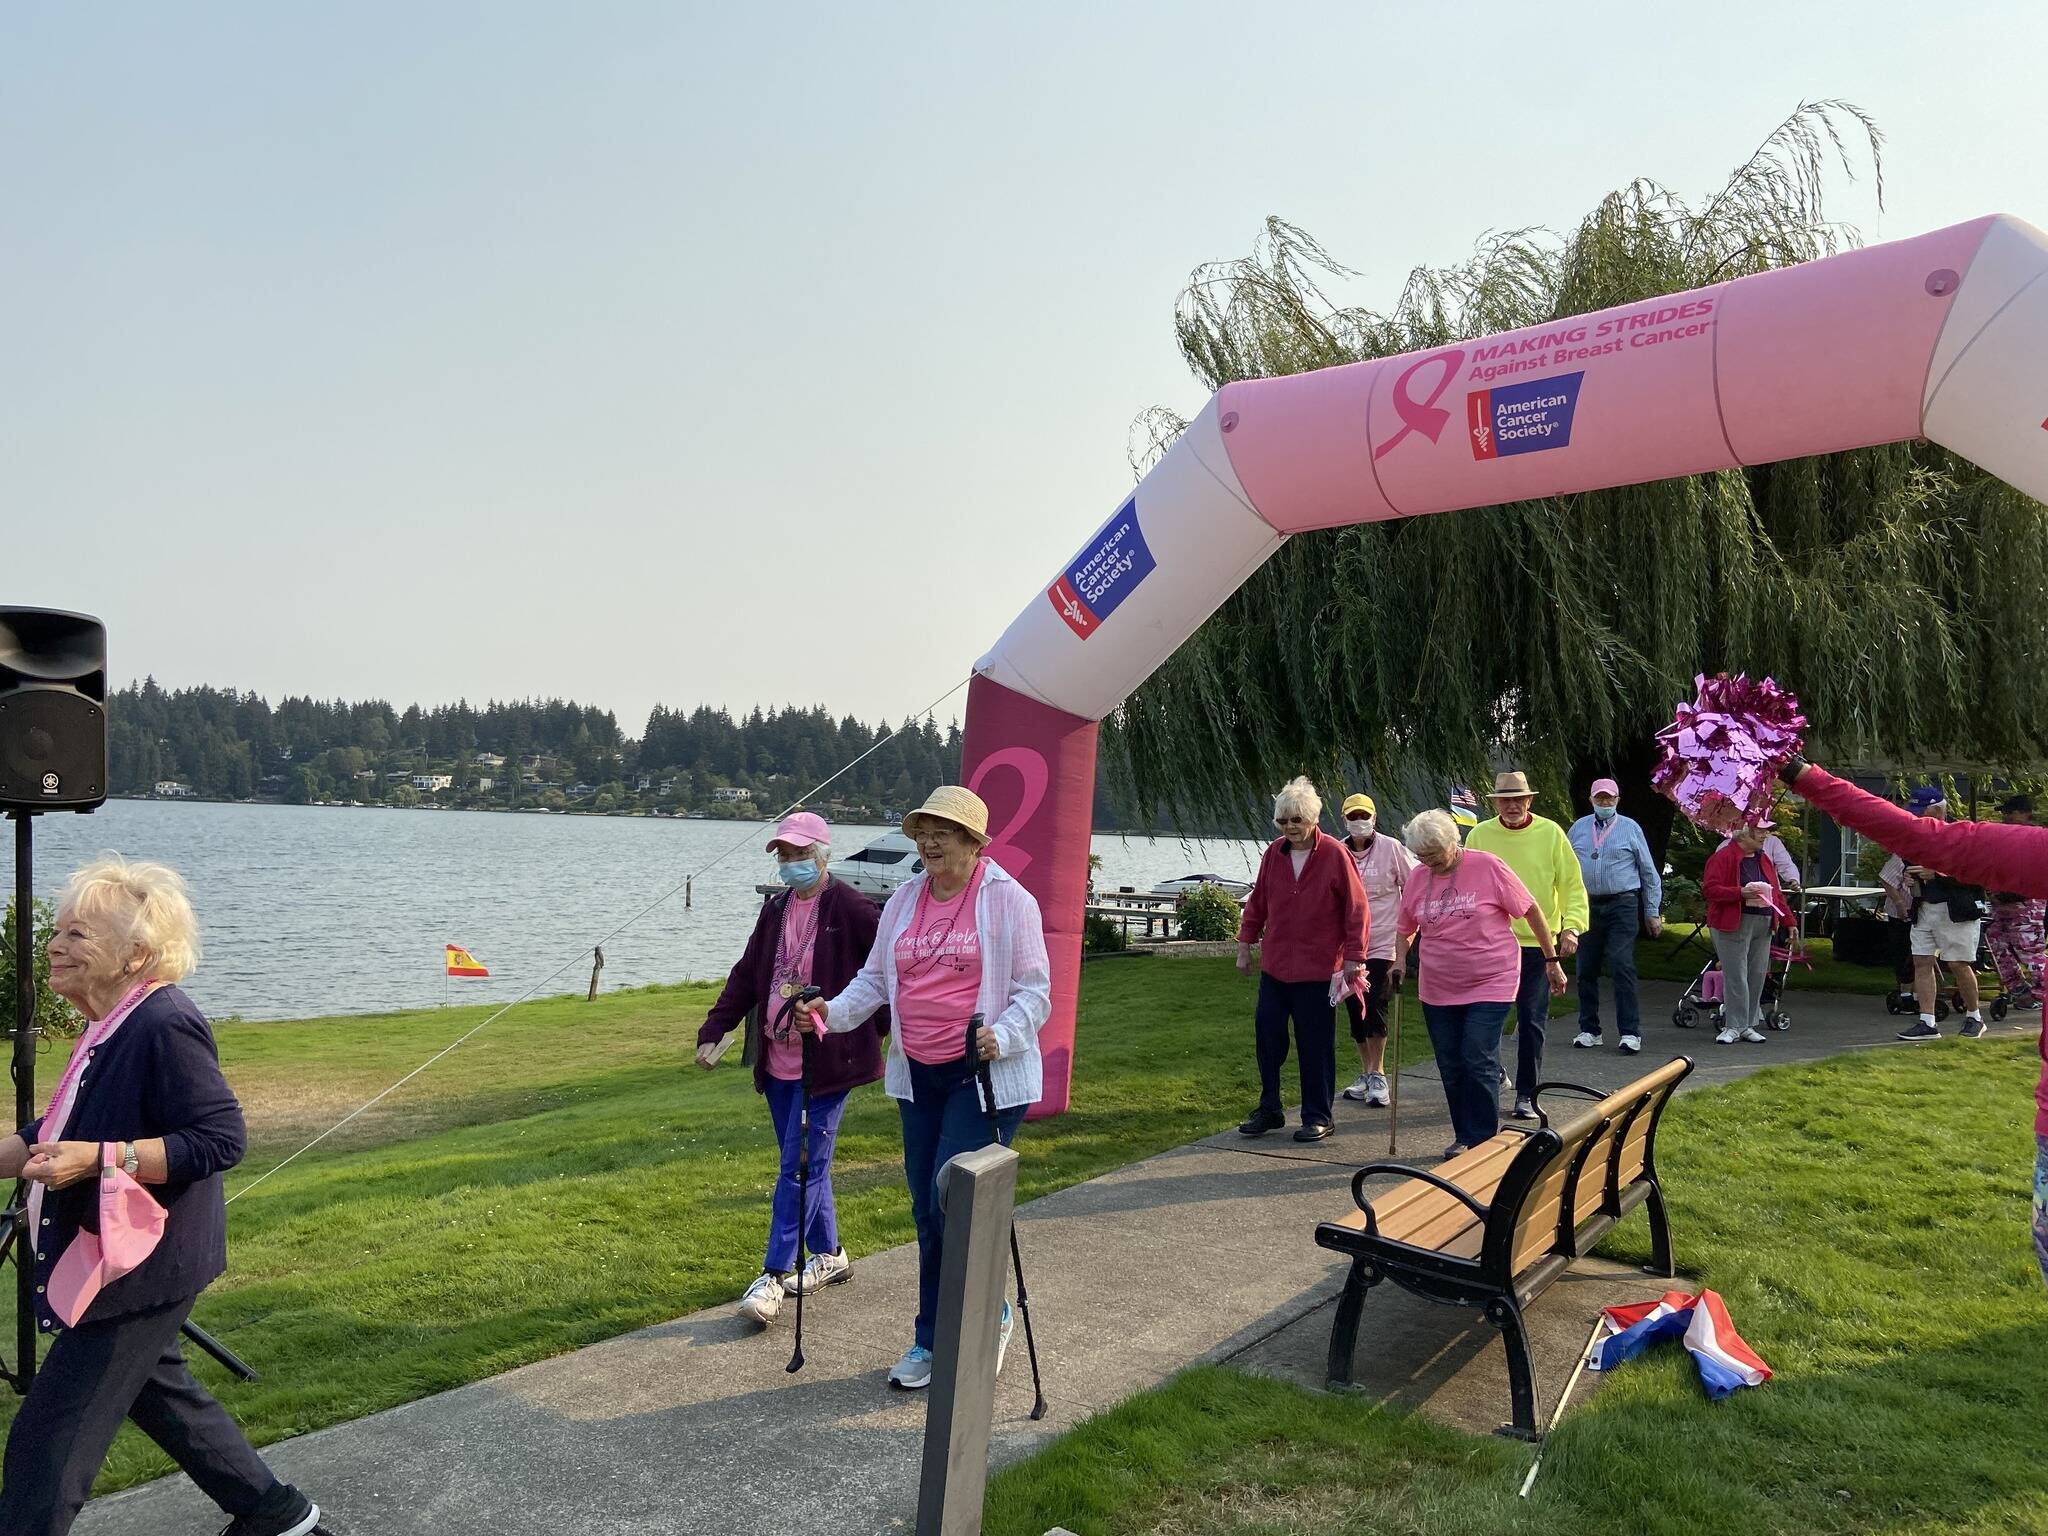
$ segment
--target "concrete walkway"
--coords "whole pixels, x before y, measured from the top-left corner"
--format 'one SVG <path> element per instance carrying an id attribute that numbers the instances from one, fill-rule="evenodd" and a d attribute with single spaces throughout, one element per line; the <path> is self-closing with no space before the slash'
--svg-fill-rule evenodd
<path id="1" fill-rule="evenodd" d="M 855 1283 L 831 1290 L 806 1309 L 806 1371 L 787 1376 L 790 1313 L 764 1336 L 719 1307 L 268 1449 L 273 1465 L 332 1511 L 327 1528 L 347 1536 L 442 1536 L 459 1530 L 537 1536 L 564 1532 L 677 1536 L 826 1529 L 846 1536 L 905 1529 L 914 1521 L 923 1396 L 888 1391 L 882 1376 L 908 1340 L 917 1255 L 909 1245 L 858 1259 Z M 1035 1426 L 1021 1328 L 999 1387 L 992 1456 L 1003 1464 L 1194 1362 L 1231 1360 L 1317 1384 L 1342 1265 L 1310 1239 L 1314 1222 L 1349 1209 L 1349 1172 L 1387 1154 L 1386 1111 L 1340 1103 L 1338 1134 L 1306 1147 L 1281 1134 L 1250 1142 L 1227 1131 L 1030 1203 L 1018 1216 L 1051 1413 Z M 1571 1049 L 1574 1021 L 1553 1023 L 1545 1075 L 1610 1088 L 1680 1051 L 1698 1062 L 1688 1088 L 1724 1081 L 1762 1066 L 1868 1048 L 1901 1049 L 1880 1000 L 1793 994 L 1794 1029 L 1761 1046 L 1716 1047 L 1709 1033 L 1671 1028 L 1676 986 L 1645 985 L 1649 1031 L 1642 1057 Z M 1372 1300 L 1359 1352 L 1360 1380 L 1378 1396 L 1484 1430 L 1506 1414 L 1506 1375 L 1500 1346 L 1476 1317 L 1407 1300 L 1386 1286 Z M 1606 1265 L 1554 1288 L 1531 1314 L 1544 1402 L 1554 1398 L 1599 1306 L 1662 1291 L 1631 1270 Z M 221 1517 L 181 1476 L 94 1503 L 77 1524 L 81 1536 L 173 1536 L 218 1530 Z M 1400 1155 L 1429 1165 L 1451 1137 L 1432 1067 L 1404 1073 Z M 2026 1014 L 1994 1030 L 2003 1037 L 2039 1027 Z M 1420 1010 L 1409 1000 L 1404 1027 L 1421 1030 Z M 1222 1105 L 1217 1118 L 1233 1121 L 1245 1106 Z M 1688 1234 L 1674 1234 L 1681 1266 Z"/>

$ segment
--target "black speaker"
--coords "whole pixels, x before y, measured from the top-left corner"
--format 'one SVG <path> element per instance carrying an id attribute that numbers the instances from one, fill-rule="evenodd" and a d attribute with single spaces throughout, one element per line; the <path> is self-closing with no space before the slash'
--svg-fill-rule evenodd
<path id="1" fill-rule="evenodd" d="M 0 606 L 0 810 L 91 810 L 106 800 L 108 741 L 106 714 L 106 632 L 101 622 L 86 615 L 52 610 Z"/>

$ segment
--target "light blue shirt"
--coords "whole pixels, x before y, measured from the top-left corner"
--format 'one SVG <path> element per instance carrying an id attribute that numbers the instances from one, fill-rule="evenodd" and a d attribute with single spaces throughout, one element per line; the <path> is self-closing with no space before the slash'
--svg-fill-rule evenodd
<path id="1" fill-rule="evenodd" d="M 1568 830 L 1568 839 L 1579 860 L 1589 897 L 1611 896 L 1639 890 L 1643 893 L 1646 915 L 1660 915 L 1662 898 L 1661 877 L 1640 824 L 1618 812 L 1596 853 L 1594 841 L 1597 820 L 1590 814 L 1580 818 Z"/>

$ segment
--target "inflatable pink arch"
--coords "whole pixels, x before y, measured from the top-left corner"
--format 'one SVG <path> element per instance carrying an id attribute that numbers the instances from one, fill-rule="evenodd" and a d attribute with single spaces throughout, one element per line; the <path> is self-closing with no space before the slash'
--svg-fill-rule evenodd
<path id="1" fill-rule="evenodd" d="M 1045 1094 L 1034 1114 L 1057 1114 L 1068 1105 L 1098 724 L 1293 533 L 1592 490 L 1922 437 L 1947 447 L 2037 499 L 2048 494 L 2048 235 L 2011 216 L 1991 216 L 1924 235 L 1534 328 L 1308 374 L 1230 384 L 1218 392 L 1154 469 L 976 665 L 965 724 L 965 779 L 991 806 L 992 852 L 1041 902 L 1053 964 L 1054 1014 L 1044 1030 Z"/>

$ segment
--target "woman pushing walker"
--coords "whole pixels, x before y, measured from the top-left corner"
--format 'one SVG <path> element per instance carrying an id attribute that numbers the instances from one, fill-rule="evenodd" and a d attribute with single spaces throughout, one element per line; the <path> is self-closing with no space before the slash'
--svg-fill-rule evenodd
<path id="1" fill-rule="evenodd" d="M 931 1382 L 943 1229 L 935 1176 L 952 1157 L 996 1141 L 1009 1144 L 1027 1109 L 1044 1092 L 1038 1033 L 1050 1014 L 1050 972 L 1039 907 L 1031 894 L 987 854 L 987 808 L 977 795 L 957 786 L 942 786 L 902 822 L 925 863 L 925 872 L 899 889 L 884 908 L 872 950 L 858 975 L 834 995 L 802 1004 L 806 1026 L 827 1039 L 860 1028 L 885 1005 L 895 1022 L 886 1061 L 885 1091 L 900 1104 L 905 1168 L 919 1243 L 919 1294 L 913 1342 L 887 1376 L 892 1387 L 922 1389 Z M 1012 1308 L 1006 1299 L 998 1321 L 998 1371 L 1012 1330 Z M 985 1063 L 996 1112 L 985 1114 L 974 1062 Z M 976 1015 L 982 1018 L 969 1055 L 968 1030 Z"/>
<path id="2" fill-rule="evenodd" d="M 803 988 L 842 989 L 856 974 L 874 939 L 879 913 L 870 900 L 827 874 L 830 832 L 825 820 L 810 812 L 786 816 L 767 845 L 784 889 L 765 901 L 746 949 L 698 1033 L 697 1062 L 707 1070 L 716 1065 L 728 1034 L 744 1022 L 755 1087 L 766 1098 L 781 1151 L 763 1269 L 738 1302 L 740 1316 L 765 1326 L 778 1316 L 785 1294 L 808 1293 L 851 1279 L 850 1263 L 839 1240 L 830 1174 L 836 1137 L 850 1090 L 882 1076 L 879 1034 L 888 1027 L 884 1010 L 815 1047 L 808 1086 L 792 1006 Z M 810 1256 L 798 1275 L 799 1208 L 804 1242 Z"/>

